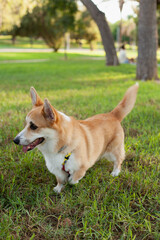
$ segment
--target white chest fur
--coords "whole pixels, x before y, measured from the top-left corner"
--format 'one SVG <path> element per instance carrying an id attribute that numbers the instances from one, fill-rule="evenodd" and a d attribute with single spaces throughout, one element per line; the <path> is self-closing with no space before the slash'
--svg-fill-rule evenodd
<path id="1" fill-rule="evenodd" d="M 62 164 L 64 160 L 64 155 L 60 154 L 55 154 L 51 152 L 52 153 L 46 153 L 44 154 L 43 152 L 45 159 L 46 165 L 49 171 L 54 174 L 56 175 L 57 171 L 60 171 L 62 168 Z"/>
<path id="2" fill-rule="evenodd" d="M 65 164 L 65 171 L 62 170 L 62 166 L 64 161 L 65 155 L 68 153 L 55 153 L 52 151 L 48 151 L 50 150 L 46 147 L 40 148 L 39 146 L 39 149 L 42 153 L 43 154 L 45 159 L 46 165 L 49 171 L 57 177 L 61 179 L 61 180 L 65 180 L 68 176 L 69 175 L 65 172 L 69 172 L 72 175 L 74 172 L 78 170 L 79 166 L 78 162 L 76 161 L 74 153 L 72 153 L 70 157 L 66 163 Z"/>
<path id="3" fill-rule="evenodd" d="M 60 180 L 63 182 L 67 180 L 68 176 L 68 174 L 64 171 L 62 170 L 62 166 L 64 159 L 64 155 L 62 154 L 46 153 L 44 154 L 43 152 L 43 154 L 45 158 L 46 165 L 49 171 L 53 174 Z"/>
<path id="4" fill-rule="evenodd" d="M 63 154 L 59 153 L 59 154 L 48 153 L 44 155 L 46 163 L 46 165 L 47 167 L 50 172 L 56 175 L 56 172 L 62 170 L 62 165 L 64 161 L 65 155 L 65 154 L 61 153 Z M 73 152 L 70 157 L 65 164 L 65 170 L 71 174 L 73 174 L 74 171 L 78 170 L 79 165 L 76 161 L 74 154 Z"/>

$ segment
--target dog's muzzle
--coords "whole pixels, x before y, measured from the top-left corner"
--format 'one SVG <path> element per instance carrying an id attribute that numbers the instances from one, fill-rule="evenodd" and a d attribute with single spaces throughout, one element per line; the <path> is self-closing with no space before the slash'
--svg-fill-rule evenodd
<path id="1" fill-rule="evenodd" d="M 18 135 L 13 141 L 14 143 L 18 145 L 22 145 L 23 147 L 23 152 L 25 153 L 33 149 L 37 146 L 41 144 L 45 139 L 43 137 L 35 139 L 34 141 L 30 143 L 25 145 L 21 143 L 20 142 L 20 138 Z"/>
<path id="2" fill-rule="evenodd" d="M 14 143 L 18 145 L 20 143 L 20 139 L 21 138 L 17 137 L 13 140 Z"/>

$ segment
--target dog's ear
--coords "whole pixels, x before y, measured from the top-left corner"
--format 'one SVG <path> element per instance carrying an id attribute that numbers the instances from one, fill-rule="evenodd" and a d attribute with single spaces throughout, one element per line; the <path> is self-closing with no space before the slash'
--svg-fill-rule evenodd
<path id="1" fill-rule="evenodd" d="M 43 116 L 50 122 L 53 122 L 57 120 L 57 115 L 56 111 L 51 105 L 48 100 L 47 98 L 46 100 L 45 98 L 43 107 L 42 112 Z"/>
<path id="2" fill-rule="evenodd" d="M 32 102 L 32 103 L 34 106 L 38 106 L 43 105 L 43 102 L 39 96 L 33 86 L 32 88 L 31 86 L 30 91 Z"/>

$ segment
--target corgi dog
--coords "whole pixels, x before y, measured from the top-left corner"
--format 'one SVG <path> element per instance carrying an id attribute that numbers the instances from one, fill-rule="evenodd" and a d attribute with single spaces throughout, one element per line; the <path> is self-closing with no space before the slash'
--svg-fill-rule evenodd
<path id="1" fill-rule="evenodd" d="M 31 87 L 30 91 L 33 107 L 26 117 L 26 126 L 13 140 L 15 144 L 22 145 L 24 153 L 25 153 L 37 147 L 41 151 L 44 156 L 47 168 L 50 172 L 56 176 L 57 181 L 57 185 L 54 189 L 55 192 L 60 193 L 64 185 L 67 181 L 71 184 L 77 184 L 85 175 L 87 170 L 93 166 L 100 158 L 106 158 L 114 163 L 112 174 L 112 176 L 118 176 L 121 170 L 121 165 L 125 157 L 124 142 L 124 132 L 120 123 L 127 114 L 131 111 L 135 104 L 138 87 L 139 87 L 137 82 L 136 84 L 130 87 L 125 94 L 122 100 L 111 112 L 97 115 L 88 118 L 84 120 L 76 120 L 74 117 L 68 116 L 54 108 L 46 98 L 43 102 L 33 87 Z"/>

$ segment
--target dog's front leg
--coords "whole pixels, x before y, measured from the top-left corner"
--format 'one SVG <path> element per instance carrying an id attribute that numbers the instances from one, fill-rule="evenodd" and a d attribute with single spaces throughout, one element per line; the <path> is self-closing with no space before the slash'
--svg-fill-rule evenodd
<path id="1" fill-rule="evenodd" d="M 60 193 L 62 189 L 64 186 L 64 185 L 66 182 L 63 178 L 63 180 L 60 178 L 56 176 L 57 182 L 56 188 L 55 186 L 53 189 L 56 193 Z"/>
<path id="2" fill-rule="evenodd" d="M 56 187 L 53 188 L 54 192 L 59 193 L 60 193 L 64 185 L 60 183 L 59 182 L 56 186 Z"/>
<path id="3" fill-rule="evenodd" d="M 86 172 L 86 168 L 85 167 L 81 167 L 80 169 L 76 171 L 72 174 L 71 175 L 68 179 L 68 182 L 71 184 L 75 184 L 79 182 L 79 180 L 83 178 Z"/>

